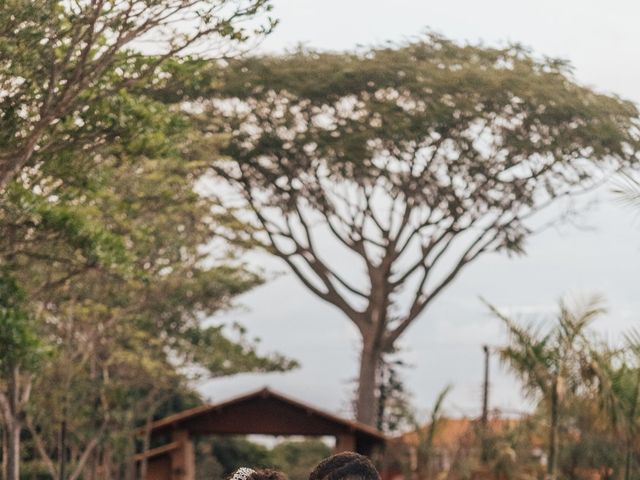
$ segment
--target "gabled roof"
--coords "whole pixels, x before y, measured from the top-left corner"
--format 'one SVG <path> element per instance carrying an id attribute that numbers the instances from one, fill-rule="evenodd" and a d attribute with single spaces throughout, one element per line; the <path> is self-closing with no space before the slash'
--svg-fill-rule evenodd
<path id="1" fill-rule="evenodd" d="M 218 403 L 199 406 L 158 420 L 151 424 L 152 436 L 180 429 L 186 429 L 197 434 L 249 434 L 294 435 L 330 435 L 351 434 L 369 442 L 384 443 L 386 438 L 383 433 L 374 428 L 359 422 L 342 418 L 338 416 L 274 391 L 266 387 L 259 390 Z"/>

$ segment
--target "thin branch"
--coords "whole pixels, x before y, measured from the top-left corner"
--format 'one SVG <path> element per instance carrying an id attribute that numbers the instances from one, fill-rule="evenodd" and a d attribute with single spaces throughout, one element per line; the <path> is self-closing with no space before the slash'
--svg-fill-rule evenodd
<path id="1" fill-rule="evenodd" d="M 37 431 L 34 426 L 31 420 L 30 416 L 26 415 L 26 425 L 34 442 L 34 445 L 40 457 L 52 478 L 56 478 L 57 474 L 57 470 L 51 457 L 47 452 L 43 441 L 41 435 Z"/>

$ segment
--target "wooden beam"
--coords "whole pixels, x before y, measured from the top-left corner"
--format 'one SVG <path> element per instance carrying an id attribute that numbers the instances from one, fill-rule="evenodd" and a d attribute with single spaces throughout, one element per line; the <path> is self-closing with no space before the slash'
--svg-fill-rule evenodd
<path id="1" fill-rule="evenodd" d="M 141 461 L 145 458 L 149 458 L 164 454 L 176 449 L 180 447 L 179 442 L 171 442 L 171 443 L 157 447 L 141 453 L 134 455 L 133 458 L 136 461 Z"/>

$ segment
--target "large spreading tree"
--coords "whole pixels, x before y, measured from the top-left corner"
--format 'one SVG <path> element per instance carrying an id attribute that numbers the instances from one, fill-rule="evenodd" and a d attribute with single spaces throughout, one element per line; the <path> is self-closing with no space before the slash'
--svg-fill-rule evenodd
<path id="1" fill-rule="evenodd" d="M 638 160 L 638 112 L 634 104 L 576 83 L 566 62 L 536 57 L 519 47 L 495 48 L 461 45 L 434 35 L 413 43 L 346 53 L 303 51 L 277 56 L 257 56 L 211 66 L 209 77 L 198 76 L 191 94 L 200 99 L 203 109 L 189 108 L 202 124 L 204 153 L 209 155 L 215 176 L 227 183 L 217 191 L 251 236 L 284 262 L 311 292 L 339 309 L 357 328 L 362 338 L 357 407 L 357 419 L 372 425 L 376 417 L 376 372 L 385 353 L 392 352 L 401 336 L 466 266 L 490 252 L 522 253 L 537 213 L 559 200 L 596 187 L 613 171 Z M 212 155 L 205 142 L 222 140 L 226 146 Z M 356 259 L 347 262 L 337 248 L 343 248 Z"/>

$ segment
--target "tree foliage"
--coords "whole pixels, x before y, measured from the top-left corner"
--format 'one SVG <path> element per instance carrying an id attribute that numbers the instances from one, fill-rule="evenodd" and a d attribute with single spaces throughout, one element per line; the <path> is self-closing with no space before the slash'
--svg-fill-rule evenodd
<path id="1" fill-rule="evenodd" d="M 17 284 L 15 280 L 8 272 L 0 276 L 0 345 L 2 352 L 0 359 L 0 370 L 5 375 L 10 374 L 16 367 L 29 371 L 35 369 L 43 353 L 43 347 L 38 336 L 37 329 L 33 314 L 29 309 L 24 293 Z"/>
<path id="2" fill-rule="evenodd" d="M 17 287 L 7 296 L 38 312 L 37 327 L 38 340 L 52 346 L 49 357 L 21 384 L 28 385 L 32 396 L 17 412 L 47 476 L 75 479 L 99 467 L 116 479 L 132 468 L 129 459 L 135 451 L 135 431 L 149 418 L 154 417 L 176 393 L 190 394 L 195 379 L 251 371 L 284 371 L 296 365 L 279 354 L 265 354 L 240 326 L 203 322 L 213 314 L 232 307 L 234 297 L 261 283 L 261 277 L 247 268 L 223 241 L 206 247 L 219 223 L 225 220 L 211 211 L 212 203 L 194 190 L 205 166 L 192 157 L 187 144 L 190 129 L 182 116 L 146 96 L 123 93 L 111 102 L 119 105 L 121 117 L 130 119 L 117 128 L 121 140 L 98 146 L 89 152 L 71 147 L 51 156 L 47 163 L 10 183 L 0 207 L 0 222 L 7 234 L 0 239 L 0 263 Z M 2 376 L 0 386 L 10 385 L 10 377 Z"/>
<path id="3" fill-rule="evenodd" d="M 151 0 L 83 0 L 74 2 L 41 0 L 31 1 L 7 0 L 0 7 L 0 123 L 0 188 L 4 188 L 23 168 L 44 163 L 51 153 L 68 147 L 71 143 L 88 148 L 108 140 L 107 130 L 117 117 L 95 115 L 99 110 L 120 92 L 151 83 L 163 61 L 182 53 L 199 53 L 204 47 L 211 56 L 223 56 L 235 45 L 241 44 L 254 35 L 268 32 L 274 23 L 262 15 L 270 9 L 269 0 L 217 0 L 213 1 Z M 152 40 L 154 58 L 150 61 L 141 50 Z"/>

